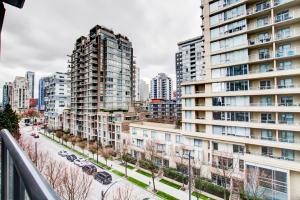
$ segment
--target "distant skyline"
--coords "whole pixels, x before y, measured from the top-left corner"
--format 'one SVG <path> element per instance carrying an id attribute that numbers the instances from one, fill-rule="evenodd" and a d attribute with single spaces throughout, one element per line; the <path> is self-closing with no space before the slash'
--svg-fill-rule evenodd
<path id="1" fill-rule="evenodd" d="M 177 50 L 177 43 L 183 40 L 200 35 L 200 0 L 187 0 L 183 1 L 177 0 L 153 0 L 149 1 L 145 0 L 133 0 L 129 1 L 119 0 L 106 1 L 102 0 L 91 0 L 87 1 L 71 0 L 60 0 L 44 1 L 33 0 L 26 1 L 23 9 L 18 9 L 5 4 L 6 12 L 2 33 L 2 52 L 0 64 L 1 71 L 0 78 L 1 82 L 12 81 L 15 76 L 24 76 L 26 71 L 34 71 L 36 74 L 35 89 L 35 97 L 37 97 L 38 80 L 42 77 L 58 71 L 67 71 L 67 55 L 71 53 L 75 40 L 82 35 L 87 35 L 90 28 L 97 24 L 104 26 L 129 37 L 133 44 L 134 51 L 137 61 L 137 65 L 141 70 L 141 78 L 149 82 L 158 72 L 167 73 L 175 84 L 175 53 Z"/>

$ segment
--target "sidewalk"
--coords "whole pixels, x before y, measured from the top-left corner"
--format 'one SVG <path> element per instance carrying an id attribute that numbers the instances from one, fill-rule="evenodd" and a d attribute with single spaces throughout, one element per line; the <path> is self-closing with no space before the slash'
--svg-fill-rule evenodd
<path id="1" fill-rule="evenodd" d="M 187 200 L 189 199 L 188 190 L 184 191 L 180 190 L 181 189 L 176 189 L 163 183 L 159 182 L 160 178 L 156 177 L 158 178 L 155 178 L 155 182 L 156 190 L 162 191 L 178 199 L 183 200 Z M 149 181 L 151 183 L 147 190 L 152 192 L 153 188 L 152 178 L 148 177 L 137 172 L 136 173 L 137 168 L 135 167 L 136 168 L 132 169 L 127 168 L 127 175 L 136 179 L 148 185 L 149 185 Z M 125 167 L 121 165 L 121 162 L 117 160 L 107 160 L 107 165 L 112 168 L 125 174 Z M 93 158 L 93 154 L 89 151 L 85 149 L 84 154 L 89 158 L 96 160 L 96 156 L 95 154 Z M 204 195 L 214 198 L 212 199 L 220 200 L 221 198 L 216 197 L 210 194 L 209 194 L 202 192 Z M 105 159 L 103 157 L 99 156 L 98 157 L 98 161 L 102 163 L 105 163 Z M 81 152 L 82 154 L 82 149 L 75 145 L 75 150 Z M 68 147 L 72 148 L 72 146 L 70 143 L 66 143 Z M 60 141 L 60 139 L 55 136 L 54 137 L 56 141 Z M 53 135 L 45 134 L 52 139 Z M 197 198 L 193 196 L 192 195 L 192 200 L 197 200 Z M 142 169 L 143 171 L 147 171 L 148 170 Z M 66 144 L 65 141 L 64 144 Z"/>

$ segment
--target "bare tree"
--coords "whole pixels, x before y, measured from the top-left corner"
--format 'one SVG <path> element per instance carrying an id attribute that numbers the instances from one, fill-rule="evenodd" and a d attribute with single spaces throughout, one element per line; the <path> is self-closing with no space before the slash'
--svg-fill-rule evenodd
<path id="1" fill-rule="evenodd" d="M 181 146 L 175 147 L 175 151 L 174 151 L 172 156 L 173 156 L 176 161 L 177 167 L 177 168 L 182 174 L 186 174 L 187 168 L 187 163 L 188 165 L 186 158 L 187 160 L 186 150 L 185 152 L 186 147 L 187 146 L 183 144 L 179 145 Z M 182 180 L 182 188 L 184 191 L 185 187 L 185 180 Z"/>
<path id="2" fill-rule="evenodd" d="M 108 158 L 110 158 L 111 157 L 113 153 L 113 149 L 109 147 L 105 147 L 101 148 L 100 152 L 101 156 L 105 159 L 106 165 L 107 167 L 107 162 Z"/>
<path id="3" fill-rule="evenodd" d="M 132 193 L 133 189 L 127 186 L 125 187 L 118 187 L 115 191 L 114 189 L 113 193 L 114 191 L 113 200 L 131 200 L 136 199 Z"/>
<path id="4" fill-rule="evenodd" d="M 61 184 L 62 190 L 62 195 L 61 197 L 65 200 L 86 200 L 88 197 L 89 191 L 92 183 L 92 179 L 90 176 L 86 176 L 82 171 L 77 168 L 70 167 L 65 170 L 64 171 L 63 180 Z"/>
<path id="5" fill-rule="evenodd" d="M 155 141 L 151 140 L 148 140 L 145 147 L 146 152 L 145 152 L 148 157 L 150 158 L 149 162 L 148 169 L 151 173 L 152 181 L 153 185 L 153 189 L 154 193 L 156 191 L 155 182 L 155 173 L 157 173 L 157 166 L 156 166 L 154 161 L 156 153 L 156 145 Z"/>
<path id="6" fill-rule="evenodd" d="M 62 195 L 62 187 L 63 177 L 65 173 L 65 169 L 66 170 L 63 163 L 55 160 L 52 158 L 50 158 L 47 162 L 47 164 L 44 173 L 43 173 L 45 177 L 53 189 L 60 195 Z"/>
<path id="7" fill-rule="evenodd" d="M 92 153 L 93 157 L 94 160 L 94 154 L 98 153 L 97 152 L 97 143 L 95 142 L 91 144 L 88 146 L 89 151 Z"/>
<path id="8" fill-rule="evenodd" d="M 123 143 L 120 148 L 120 157 L 122 161 L 123 161 L 125 165 L 124 164 L 125 170 L 125 177 L 127 177 L 127 171 L 128 163 L 131 159 L 131 158 L 128 154 L 130 143 L 130 139 L 125 139 L 124 138 Z"/>
<path id="9" fill-rule="evenodd" d="M 246 178 L 246 182 L 244 190 L 244 193 L 245 197 L 247 200 L 252 199 L 254 200 L 263 199 L 264 193 L 266 192 L 266 188 L 261 186 L 263 185 L 263 182 L 261 179 L 263 177 L 267 178 L 271 178 L 272 177 L 267 177 L 267 174 L 262 170 L 261 169 L 261 174 L 258 167 L 252 167 L 246 169 L 245 178 Z"/>

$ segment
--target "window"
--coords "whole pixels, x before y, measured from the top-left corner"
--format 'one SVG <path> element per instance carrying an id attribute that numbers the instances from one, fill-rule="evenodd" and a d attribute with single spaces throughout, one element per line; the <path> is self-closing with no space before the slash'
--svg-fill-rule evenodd
<path id="1" fill-rule="evenodd" d="M 196 139 L 194 139 L 194 146 L 197 147 L 201 147 L 202 145 L 202 140 Z"/>
<path id="2" fill-rule="evenodd" d="M 285 124 L 293 124 L 294 122 L 294 115 L 291 113 L 284 113 L 280 115 L 280 123 Z"/>
<path id="3" fill-rule="evenodd" d="M 185 118 L 188 119 L 192 119 L 192 111 L 185 111 Z"/>
<path id="4" fill-rule="evenodd" d="M 192 124 L 190 123 L 184 123 L 185 131 L 190 132 L 192 131 Z"/>
<path id="5" fill-rule="evenodd" d="M 218 143 L 213 142 L 213 150 L 218 150 Z"/>
<path id="6" fill-rule="evenodd" d="M 273 71 L 273 70 L 270 64 L 260 64 L 260 70 L 258 71 L 262 72 L 266 72 Z"/>
<path id="7" fill-rule="evenodd" d="M 278 88 L 292 88 L 293 86 L 293 79 L 289 78 L 285 78 L 287 79 L 280 79 L 279 81 Z"/>
<path id="8" fill-rule="evenodd" d="M 279 62 L 278 65 L 278 70 L 286 70 L 294 68 L 292 66 L 292 62 L 290 61 L 282 61 L 284 62 Z"/>
<path id="9" fill-rule="evenodd" d="M 243 62 L 248 61 L 248 50 L 246 49 L 242 49 L 244 50 L 239 50 L 227 53 L 211 56 L 211 59 L 212 65 L 218 65 L 222 64 L 231 63 Z"/>
<path id="10" fill-rule="evenodd" d="M 212 52 L 219 51 L 225 48 L 232 48 L 237 47 L 243 45 L 247 45 L 247 35 L 245 34 L 237 36 L 230 38 L 229 38 L 215 42 L 211 43 L 211 50 Z"/>
<path id="11" fill-rule="evenodd" d="M 244 160 L 239 160 L 239 169 L 240 171 L 244 171 Z"/>
<path id="12" fill-rule="evenodd" d="M 294 143 L 294 133 L 290 131 L 282 131 L 279 133 L 280 139 L 280 141 L 283 142 Z"/>
<path id="13" fill-rule="evenodd" d="M 272 97 L 270 96 L 261 96 L 260 99 L 260 105 L 263 106 L 272 106 Z"/>
<path id="14" fill-rule="evenodd" d="M 283 96 L 281 97 L 280 98 L 280 104 L 278 105 L 283 106 L 293 106 L 293 96 Z"/>
<path id="15" fill-rule="evenodd" d="M 177 144 L 181 144 L 182 142 L 182 136 L 180 135 L 176 135 L 176 142 Z"/>
<path id="16" fill-rule="evenodd" d="M 262 17 L 258 19 L 257 20 L 256 24 L 257 28 L 260 27 L 265 26 L 269 24 L 269 17 L 267 16 L 263 16 L 265 17 Z"/>
<path id="17" fill-rule="evenodd" d="M 262 48 L 264 49 L 259 49 L 259 59 L 266 59 L 270 58 L 270 56 L 269 49 L 267 48 Z"/>
<path id="18" fill-rule="evenodd" d="M 276 36 L 278 40 L 288 38 L 292 35 L 291 34 L 290 27 L 286 28 L 283 28 L 278 30 L 276 34 Z"/>
<path id="19" fill-rule="evenodd" d="M 156 132 L 155 131 L 151 131 L 151 138 L 154 139 L 156 138 Z"/>
<path id="20" fill-rule="evenodd" d="M 262 149 L 262 155 L 267 156 L 272 156 L 273 154 L 273 148 L 271 147 L 267 147 L 263 146 Z"/>
<path id="21" fill-rule="evenodd" d="M 261 123 L 275 123 L 275 122 L 272 118 L 272 114 L 270 113 L 262 113 L 261 116 Z"/>
<path id="22" fill-rule="evenodd" d="M 284 10 L 282 11 L 277 13 L 275 19 L 276 24 L 278 22 L 284 21 L 292 18 L 293 17 L 289 14 L 289 10 Z"/>
<path id="23" fill-rule="evenodd" d="M 273 138 L 272 131 L 270 130 L 261 130 L 261 139 L 264 140 L 273 140 Z"/>
<path id="24" fill-rule="evenodd" d="M 260 81 L 260 90 L 271 89 L 272 87 L 271 80 L 264 80 Z"/>
<path id="25" fill-rule="evenodd" d="M 247 24 L 245 19 L 243 20 L 242 20 L 219 27 L 211 30 L 211 39 L 215 39 L 238 31 L 242 31 L 242 30 L 246 29 L 246 24 Z"/>
<path id="26" fill-rule="evenodd" d="M 262 1 L 264 2 L 257 3 L 256 6 L 256 12 L 257 12 L 261 11 L 270 7 L 270 3 L 267 1 Z"/>
<path id="27" fill-rule="evenodd" d="M 171 135 L 167 133 L 165 133 L 165 141 L 170 142 L 171 140 Z"/>
<path id="28" fill-rule="evenodd" d="M 282 149 L 282 155 L 283 159 L 288 160 L 289 160 L 293 161 L 295 158 L 295 154 L 293 150 L 286 149 Z"/>
<path id="29" fill-rule="evenodd" d="M 277 57 L 293 56 L 294 55 L 294 51 L 291 47 L 291 44 L 283 44 L 285 45 L 281 45 L 277 47 L 276 56 Z"/>
<path id="30" fill-rule="evenodd" d="M 185 106 L 187 107 L 191 107 L 192 105 L 192 99 L 185 99 Z"/>
<path id="31" fill-rule="evenodd" d="M 244 152 L 244 146 L 238 145 L 233 145 L 233 153 L 239 153 L 243 154 Z"/>

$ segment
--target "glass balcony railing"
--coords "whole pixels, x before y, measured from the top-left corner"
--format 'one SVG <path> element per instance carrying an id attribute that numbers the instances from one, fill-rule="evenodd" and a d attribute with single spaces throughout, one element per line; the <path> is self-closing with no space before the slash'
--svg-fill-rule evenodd
<path id="1" fill-rule="evenodd" d="M 261 4 L 261 6 L 254 6 L 250 8 L 247 9 L 247 15 L 251 15 L 257 13 L 258 13 L 267 9 L 271 7 L 271 3 L 269 2 L 265 2 L 267 3 Z"/>
<path id="2" fill-rule="evenodd" d="M 298 55 L 300 55 L 300 47 L 294 47 L 290 48 L 281 50 L 278 49 L 276 52 L 276 56 L 277 58 L 286 57 Z"/>
<path id="3" fill-rule="evenodd" d="M 293 29 L 292 30 L 281 32 L 280 31 L 276 33 L 276 40 L 281 40 L 293 37 L 298 36 L 300 35 L 300 31 Z"/>
<path id="4" fill-rule="evenodd" d="M 274 6 L 278 6 L 278 5 L 292 1 L 294 0 L 274 0 Z"/>
<path id="5" fill-rule="evenodd" d="M 58 200 L 60 199 L 47 182 L 37 170 L 33 164 L 28 157 L 17 143 L 16 141 L 7 130 L 1 130 L 1 180 L 1 199 L 16 199 L 20 200 L 31 199 L 37 199 Z"/>
<path id="6" fill-rule="evenodd" d="M 249 39 L 248 41 L 249 45 L 254 45 L 267 43 L 273 40 L 272 39 L 271 37 L 264 37 L 266 38 L 261 38 Z"/>
<path id="7" fill-rule="evenodd" d="M 294 12 L 290 12 L 288 13 L 277 15 L 275 16 L 274 21 L 276 23 L 282 22 L 288 20 L 293 19 L 294 17 Z"/>

